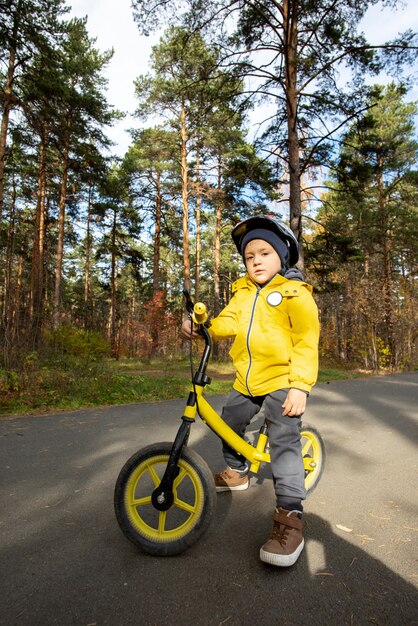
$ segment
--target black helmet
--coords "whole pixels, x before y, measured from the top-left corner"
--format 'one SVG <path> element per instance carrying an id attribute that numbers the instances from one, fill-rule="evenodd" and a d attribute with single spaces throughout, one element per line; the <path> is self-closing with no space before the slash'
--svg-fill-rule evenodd
<path id="1" fill-rule="evenodd" d="M 239 253 L 243 255 L 242 243 L 245 236 L 253 230 L 266 230 L 270 231 L 280 238 L 287 245 L 288 255 L 288 261 L 287 265 L 290 267 L 295 265 L 299 258 L 299 248 L 297 240 L 292 231 L 280 220 L 276 216 L 267 215 L 265 216 L 257 216 L 246 219 L 237 224 L 232 231 L 231 235 Z"/>

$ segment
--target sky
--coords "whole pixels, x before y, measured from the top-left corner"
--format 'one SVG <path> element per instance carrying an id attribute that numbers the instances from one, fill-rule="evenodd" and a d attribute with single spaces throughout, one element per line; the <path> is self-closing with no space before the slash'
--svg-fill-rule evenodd
<path id="1" fill-rule="evenodd" d="M 136 107 L 134 91 L 134 81 L 139 75 L 149 72 L 149 59 L 152 46 L 158 43 L 159 35 L 140 36 L 132 17 L 131 0 L 67 0 L 72 7 L 71 16 L 88 17 L 87 28 L 90 36 L 96 38 L 96 47 L 101 51 L 114 48 L 114 55 L 105 73 L 108 80 L 108 100 L 116 109 L 129 113 L 126 117 L 109 130 L 108 135 L 115 144 L 111 152 L 122 157 L 132 141 L 127 129 L 138 127 L 140 123 L 131 116 Z M 370 43 L 381 43 L 390 39 L 409 28 L 418 32 L 418 2 L 414 0 L 398 1 L 399 6 L 405 5 L 405 9 L 394 12 L 388 9 L 382 10 L 381 5 L 370 8 L 360 28 L 365 32 Z M 412 99 L 418 99 L 418 87 L 408 96 Z"/>

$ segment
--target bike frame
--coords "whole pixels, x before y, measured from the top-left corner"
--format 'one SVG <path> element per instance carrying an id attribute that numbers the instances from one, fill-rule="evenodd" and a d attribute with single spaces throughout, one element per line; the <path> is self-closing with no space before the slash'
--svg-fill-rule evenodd
<path id="1" fill-rule="evenodd" d="M 265 452 L 267 441 L 267 429 L 264 423 L 260 430 L 255 447 L 234 432 L 225 422 L 222 418 L 213 408 L 203 395 L 203 386 L 195 384 L 190 390 L 188 402 L 184 412 L 183 418 L 195 421 L 197 412 L 205 424 L 206 422 L 216 434 L 250 462 L 250 472 L 257 473 L 261 462 L 270 463 L 270 454 Z"/>
<path id="2" fill-rule="evenodd" d="M 261 462 L 270 462 L 270 455 L 265 452 L 267 441 L 267 427 L 265 422 L 260 430 L 256 445 L 252 446 L 229 427 L 203 396 L 204 387 L 212 382 L 206 372 L 212 348 L 212 340 L 207 328 L 207 315 L 205 305 L 201 303 L 193 304 L 188 293 L 185 291 L 186 301 L 186 307 L 192 320 L 199 326 L 199 331 L 205 341 L 205 345 L 198 370 L 194 375 L 187 402 L 182 418 L 182 423 L 179 428 L 173 444 L 165 472 L 160 484 L 154 491 L 152 495 L 153 506 L 159 510 L 168 510 L 173 503 L 173 486 L 182 449 L 187 444 L 191 426 L 195 421 L 197 414 L 215 433 L 249 461 L 251 472 L 257 473 Z"/>
<path id="3" fill-rule="evenodd" d="M 204 304 L 200 303 L 193 305 L 188 292 L 184 292 L 186 297 L 186 308 L 193 322 L 199 326 L 199 332 L 204 338 L 205 344 L 200 363 L 198 369 L 193 377 L 186 406 L 182 417 L 182 421 L 175 438 L 165 472 L 160 484 L 154 491 L 152 495 L 152 502 L 155 508 L 161 511 L 168 510 L 173 502 L 173 484 L 178 472 L 178 463 L 183 448 L 188 442 L 191 426 L 195 421 L 197 414 L 211 428 L 214 433 L 250 462 L 249 471 L 257 473 L 262 462 L 270 463 L 270 454 L 265 451 L 268 439 L 267 426 L 265 421 L 260 429 L 255 446 L 249 443 L 233 431 L 213 408 L 203 395 L 204 387 L 212 382 L 206 372 L 212 348 L 212 341 L 208 328 L 206 308 Z M 305 458 L 306 449 L 301 451 L 304 461 L 305 469 L 309 470 L 311 460 Z"/>

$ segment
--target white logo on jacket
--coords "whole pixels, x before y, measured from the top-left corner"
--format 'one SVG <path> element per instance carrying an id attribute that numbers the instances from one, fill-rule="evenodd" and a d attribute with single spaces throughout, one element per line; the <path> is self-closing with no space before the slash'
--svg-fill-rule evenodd
<path id="1" fill-rule="evenodd" d="M 282 302 L 283 298 L 281 293 L 279 292 L 271 292 L 267 297 L 267 303 L 272 306 L 277 306 Z"/>

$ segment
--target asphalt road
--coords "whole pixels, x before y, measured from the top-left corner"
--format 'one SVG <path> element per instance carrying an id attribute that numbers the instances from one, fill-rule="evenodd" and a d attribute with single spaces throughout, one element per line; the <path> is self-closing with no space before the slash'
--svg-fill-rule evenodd
<path id="1" fill-rule="evenodd" d="M 159 558 L 144 555 L 121 534 L 113 512 L 113 487 L 120 469 L 130 454 L 150 443 L 172 439 L 182 413 L 183 401 L 143 404 L 0 420 L 0 624 L 7 626 L 68 625 L 207 626 L 367 624 L 407 625 L 418 624 L 417 581 L 417 457 L 418 373 L 318 385 L 312 392 L 305 422 L 319 427 L 327 446 L 327 464 L 321 483 L 305 503 L 306 547 L 298 562 L 290 569 L 273 568 L 258 561 L 258 550 L 270 531 L 274 501 L 271 481 L 265 467 L 246 492 L 220 494 L 211 527 L 195 546 L 179 557 Z M 190 443 L 216 471 L 223 467 L 219 441 L 200 421 L 195 427 Z M 224 398 L 214 397 L 213 405 L 219 409 Z"/>

